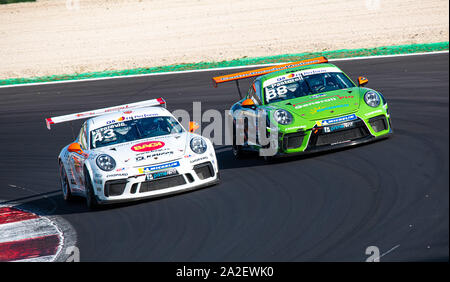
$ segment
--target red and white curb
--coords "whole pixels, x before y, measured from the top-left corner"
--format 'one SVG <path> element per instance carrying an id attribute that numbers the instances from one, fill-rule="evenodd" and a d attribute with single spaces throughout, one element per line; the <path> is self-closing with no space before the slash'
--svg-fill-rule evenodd
<path id="1" fill-rule="evenodd" d="M 15 206 L 0 205 L 0 262 L 18 261 L 21 262 L 41 262 L 66 261 L 71 254 L 68 250 L 72 250 L 76 242 L 76 238 L 74 230 L 68 222 L 59 217 L 53 216 L 43 216 L 29 210 L 25 210 L 21 207 Z"/>

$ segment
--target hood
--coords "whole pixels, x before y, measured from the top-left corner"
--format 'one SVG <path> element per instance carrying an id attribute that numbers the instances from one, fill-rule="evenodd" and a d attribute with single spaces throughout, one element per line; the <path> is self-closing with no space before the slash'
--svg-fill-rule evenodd
<path id="1" fill-rule="evenodd" d="M 270 105 L 278 108 L 282 108 L 302 118 L 309 120 L 317 120 L 324 119 L 335 116 L 343 115 L 355 112 L 359 109 L 360 99 L 360 91 L 358 87 L 348 89 L 332 91 L 293 99 L 286 101 L 278 102 Z"/>
<path id="2" fill-rule="evenodd" d="M 184 156 L 187 142 L 188 134 L 185 132 L 183 133 L 151 138 L 138 140 L 136 141 L 125 143 L 103 149 L 101 153 L 105 153 L 110 155 L 118 162 L 117 167 L 121 162 L 120 166 L 133 167 L 142 166 L 155 163 L 160 163 L 180 158 Z"/>

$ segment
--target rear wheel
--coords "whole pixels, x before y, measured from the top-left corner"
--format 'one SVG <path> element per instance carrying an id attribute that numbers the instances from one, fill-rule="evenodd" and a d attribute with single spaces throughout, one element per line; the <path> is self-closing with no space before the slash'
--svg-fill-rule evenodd
<path id="1" fill-rule="evenodd" d="M 73 199 L 69 183 L 65 169 L 61 161 L 59 164 L 60 175 L 60 179 L 61 187 L 63 193 L 63 197 L 65 201 L 70 201 Z"/>
<path id="2" fill-rule="evenodd" d="M 89 174 L 89 173 L 85 167 L 84 169 L 85 183 L 86 203 L 88 208 L 92 210 L 97 208 L 98 206 L 98 202 L 96 196 L 95 196 L 91 180 Z"/>
<path id="3" fill-rule="evenodd" d="M 272 156 L 263 156 L 264 161 L 268 163 L 270 163 L 274 162 L 275 158 Z"/>
<path id="4" fill-rule="evenodd" d="M 237 132 L 236 125 L 236 120 L 233 120 L 233 139 L 232 152 L 235 158 L 238 159 L 242 158 L 244 153 L 242 150 L 242 146 L 241 145 L 237 145 L 237 140 L 236 142 L 237 135 L 236 137 Z"/>

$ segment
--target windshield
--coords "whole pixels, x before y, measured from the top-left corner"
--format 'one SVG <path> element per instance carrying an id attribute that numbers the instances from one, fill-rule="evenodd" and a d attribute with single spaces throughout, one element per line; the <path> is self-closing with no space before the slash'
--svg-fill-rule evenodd
<path id="1" fill-rule="evenodd" d="M 285 79 L 286 75 L 278 79 L 282 81 L 267 85 L 264 89 L 266 105 L 267 104 L 281 101 L 315 94 L 329 91 L 354 87 L 354 85 L 342 72 L 327 72 L 323 73 L 306 75 L 299 73 L 293 73 L 286 76 L 293 78 Z"/>
<path id="2" fill-rule="evenodd" d="M 182 133 L 183 129 L 176 119 L 169 116 L 161 116 L 157 117 L 154 117 L 130 120 L 119 122 L 90 131 L 91 141 L 91 148 L 98 148 L 111 145 L 118 144 L 141 139 L 154 137 L 178 133 Z"/>

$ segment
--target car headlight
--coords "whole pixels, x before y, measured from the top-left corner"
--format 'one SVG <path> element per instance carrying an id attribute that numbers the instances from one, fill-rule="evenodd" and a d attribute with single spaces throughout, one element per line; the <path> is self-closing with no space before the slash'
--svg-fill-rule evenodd
<path id="1" fill-rule="evenodd" d="M 191 139 L 190 144 L 191 150 L 197 154 L 202 154 L 206 151 L 207 147 L 207 145 L 205 141 L 201 138 L 199 137 L 195 137 Z"/>
<path id="2" fill-rule="evenodd" d="M 293 122 L 293 117 L 291 113 L 283 109 L 279 109 L 274 112 L 273 116 L 276 122 L 283 125 L 287 125 Z"/>
<path id="3" fill-rule="evenodd" d="M 106 154 L 102 154 L 98 156 L 96 160 L 96 163 L 99 168 L 104 171 L 109 171 L 113 170 L 116 167 L 116 163 L 114 159 L 110 156 Z"/>
<path id="4" fill-rule="evenodd" d="M 372 91 L 368 91 L 364 96 L 364 99 L 367 105 L 368 105 L 371 107 L 378 107 L 380 104 L 380 97 L 376 92 Z"/>

